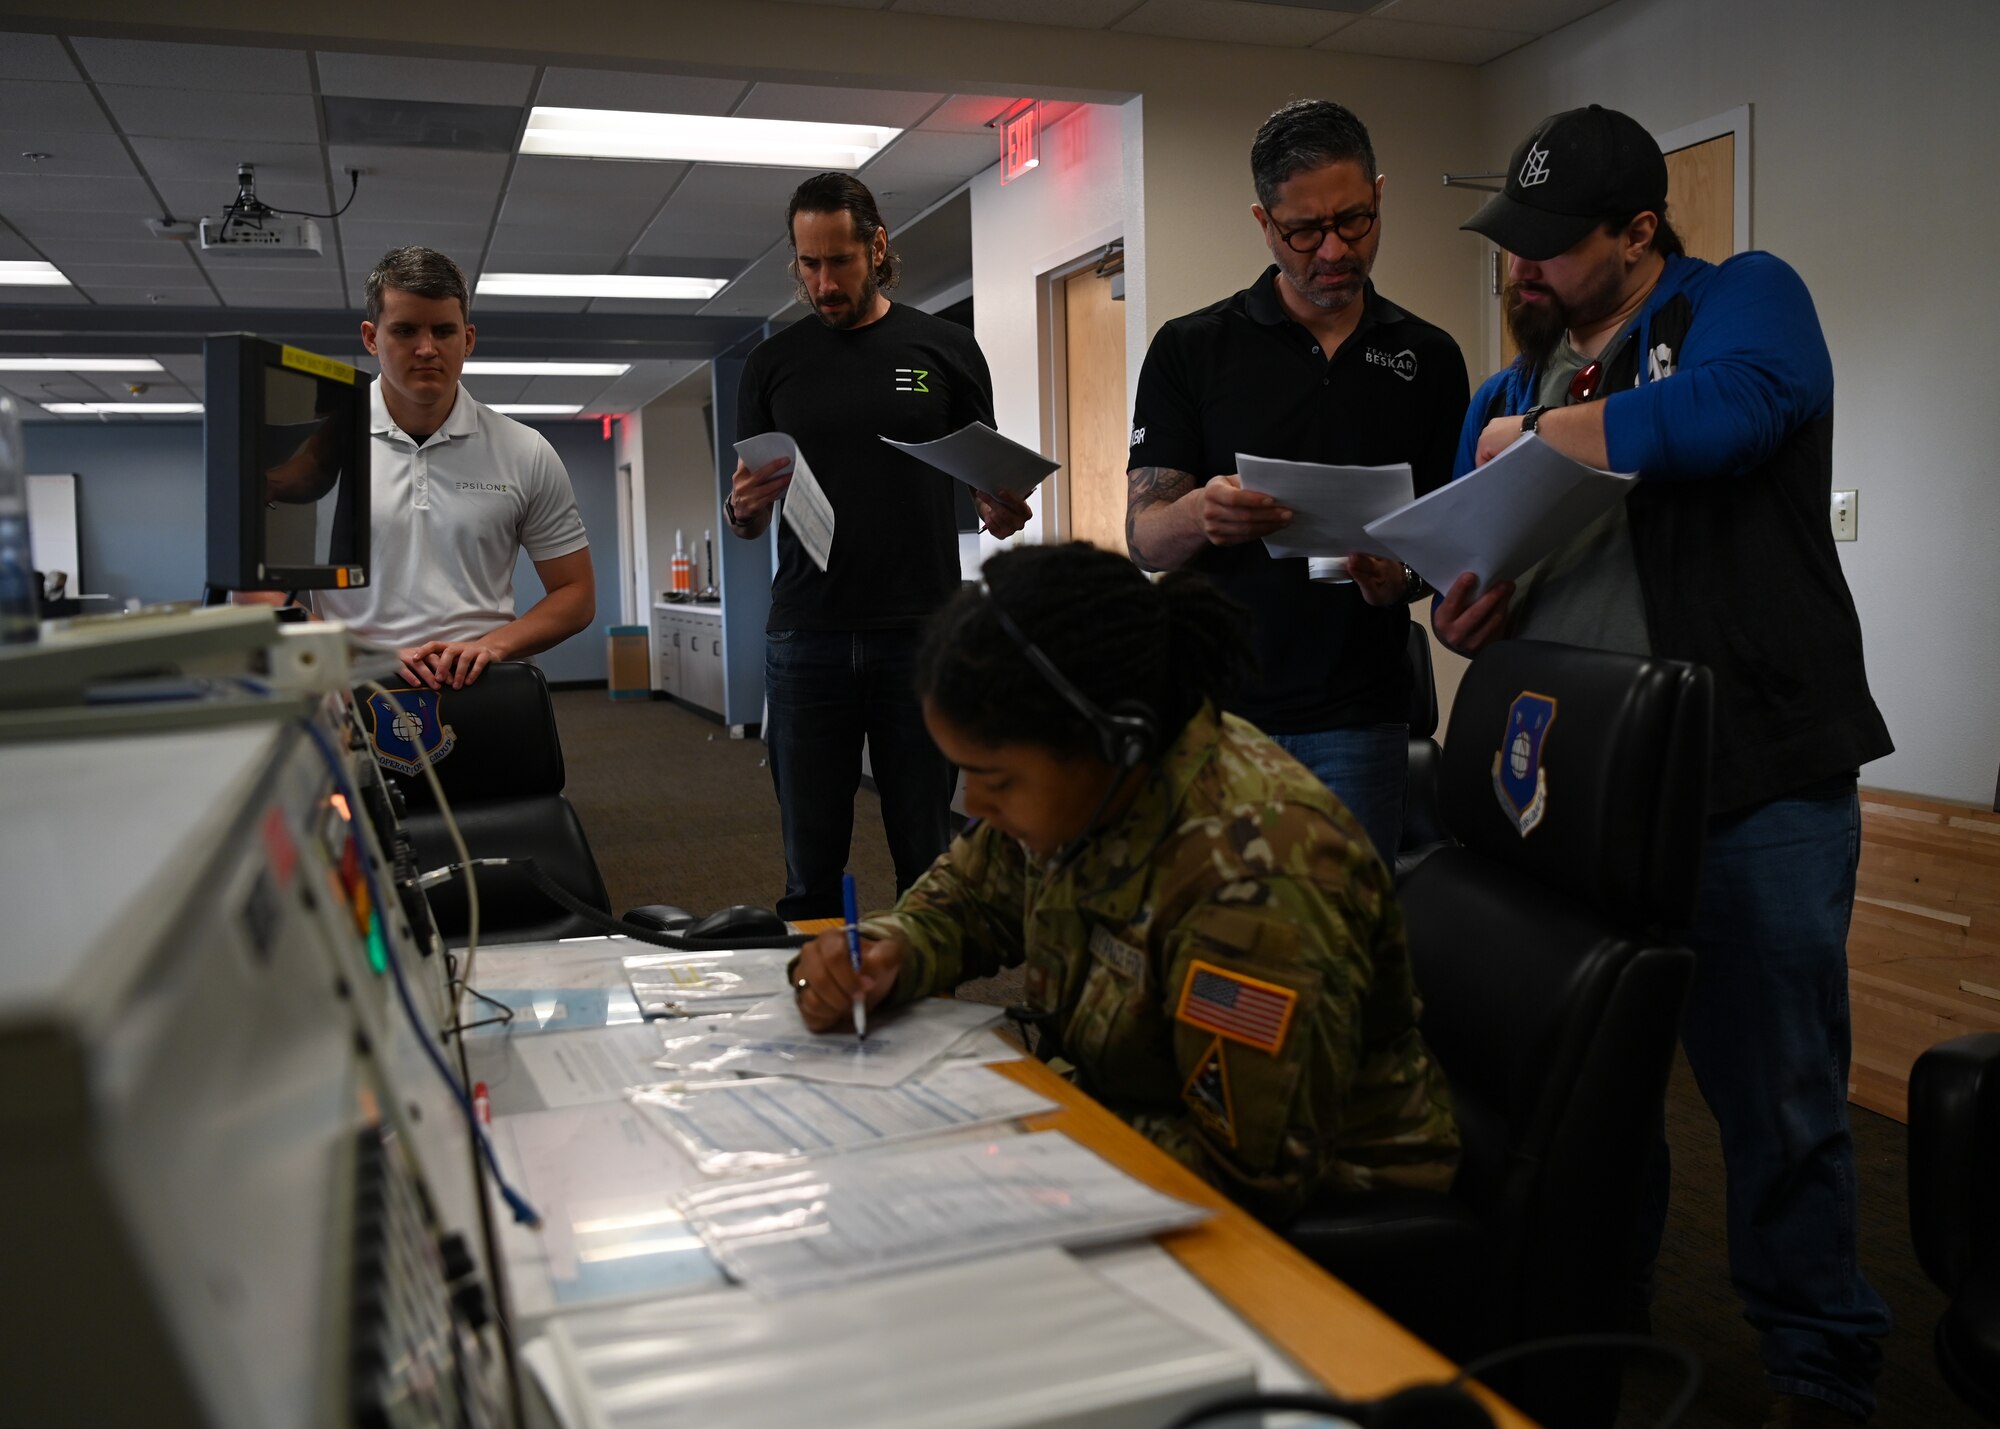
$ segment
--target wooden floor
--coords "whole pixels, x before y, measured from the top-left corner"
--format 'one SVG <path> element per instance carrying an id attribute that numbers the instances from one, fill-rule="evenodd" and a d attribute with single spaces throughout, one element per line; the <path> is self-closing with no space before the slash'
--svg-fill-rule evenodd
<path id="1" fill-rule="evenodd" d="M 1857 896 L 1848 950 L 1853 1049 L 1850 1100 L 1866 1108 L 1906 1122 L 1909 1067 L 1924 1049 L 1964 1033 L 2000 1031 L 2000 814 L 1976 807 L 1866 789 L 1862 791 L 1862 848 Z"/>

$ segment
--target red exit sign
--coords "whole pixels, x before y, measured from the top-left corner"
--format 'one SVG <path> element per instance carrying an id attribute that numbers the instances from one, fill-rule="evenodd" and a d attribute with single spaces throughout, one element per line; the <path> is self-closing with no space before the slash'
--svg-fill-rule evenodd
<path id="1" fill-rule="evenodd" d="M 1002 157 L 1000 182 L 1004 185 L 1036 168 L 1039 163 L 1040 106 L 1038 101 L 1029 101 L 1001 120 Z"/>

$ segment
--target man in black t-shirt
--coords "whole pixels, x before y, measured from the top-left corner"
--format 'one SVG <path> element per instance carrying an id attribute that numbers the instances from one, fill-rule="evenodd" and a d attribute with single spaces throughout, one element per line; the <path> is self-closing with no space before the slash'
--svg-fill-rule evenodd
<path id="1" fill-rule="evenodd" d="M 800 299 L 814 311 L 752 351 L 739 390 L 737 439 L 777 430 L 793 438 L 835 511 L 835 533 L 826 570 L 820 571 L 787 524 L 778 526 L 779 559 L 767 629 L 765 734 L 779 804 L 787 870 L 779 912 L 791 920 L 838 916 L 865 737 L 900 892 L 916 880 L 950 841 L 953 770 L 929 738 L 912 684 L 920 628 L 961 584 L 953 479 L 880 440 L 929 441 L 994 417 L 989 369 L 969 330 L 886 298 L 899 266 L 872 194 L 850 175 L 826 172 L 799 186 L 787 215 Z M 792 477 L 789 460 L 752 469 L 739 462 L 723 514 L 735 536 L 762 537 Z M 1025 501 L 975 494 L 985 528 L 1003 538 L 1019 530 L 1030 517 Z"/>
<path id="2" fill-rule="evenodd" d="M 1380 239 L 1381 178 L 1366 129 L 1350 111 L 1329 101 L 1301 100 L 1279 109 L 1260 129 L 1251 150 L 1257 220 L 1275 262 L 1248 290 L 1162 326 L 1146 356 L 1137 391 L 1128 473 L 1127 544 L 1142 567 L 1198 569 L 1250 610 L 1259 678 L 1230 708 L 1273 736 L 1346 802 L 1387 862 L 1399 844 L 1407 756 L 1407 603 L 1428 590 L 1407 566 L 1359 553 L 1348 556 L 1349 583 L 1314 579 L 1306 558 L 1272 559 L 1260 538 L 1282 531 L 1292 515 L 1268 496 L 1241 489 L 1236 455 L 1349 465 L 1410 464 L 1419 496 L 1446 481 L 1469 392 L 1465 364 L 1453 338 L 1380 296 L 1368 279 Z"/>

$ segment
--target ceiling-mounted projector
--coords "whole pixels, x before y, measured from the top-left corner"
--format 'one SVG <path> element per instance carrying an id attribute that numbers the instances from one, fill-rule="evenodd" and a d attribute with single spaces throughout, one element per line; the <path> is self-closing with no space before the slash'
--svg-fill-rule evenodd
<path id="1" fill-rule="evenodd" d="M 316 222 L 310 217 L 287 213 L 273 208 L 256 198 L 253 164 L 243 163 L 238 166 L 238 194 L 220 218 L 203 218 L 199 224 L 200 246 L 205 253 L 244 254 L 254 252 L 302 256 L 318 256 L 322 250 L 320 231 Z"/>

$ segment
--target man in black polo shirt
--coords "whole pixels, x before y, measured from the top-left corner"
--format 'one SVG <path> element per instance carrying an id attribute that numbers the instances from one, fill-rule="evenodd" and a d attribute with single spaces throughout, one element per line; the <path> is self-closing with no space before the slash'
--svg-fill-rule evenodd
<path id="1" fill-rule="evenodd" d="M 1398 847 L 1407 763 L 1407 603 L 1426 590 L 1408 568 L 1367 555 L 1349 557 L 1350 584 L 1314 580 L 1304 558 L 1272 559 L 1260 539 L 1284 528 L 1292 515 L 1267 496 L 1241 489 L 1236 455 L 1356 465 L 1411 464 L 1418 495 L 1447 480 L 1468 395 L 1467 368 L 1451 336 L 1378 295 L 1368 277 L 1380 239 L 1381 178 L 1366 129 L 1350 111 L 1327 100 L 1301 100 L 1279 109 L 1259 130 L 1250 153 L 1258 201 L 1251 210 L 1276 261 L 1252 286 L 1213 306 L 1166 323 L 1153 341 L 1140 375 L 1129 459 L 1127 542 L 1142 567 L 1199 569 L 1253 613 L 1248 633 L 1261 674 L 1233 709 L 1272 735 L 1348 804 L 1386 861 Z"/>
<path id="2" fill-rule="evenodd" d="M 776 910 L 792 920 L 839 916 L 865 737 L 900 892 L 919 878 L 950 842 L 953 770 L 928 736 L 912 682 L 923 623 L 960 587 L 954 481 L 881 440 L 928 441 L 994 417 L 989 370 L 970 330 L 886 297 L 899 267 L 874 198 L 852 175 L 826 172 L 804 181 L 791 198 L 787 219 L 800 298 L 813 312 L 758 346 L 746 362 L 739 389 L 738 438 L 779 430 L 795 440 L 835 511 L 836 531 L 826 571 L 818 569 L 787 524 L 779 527 L 777 568 L 766 632 L 767 741 L 781 819 L 787 886 Z M 739 462 L 723 512 L 733 534 L 746 539 L 762 538 L 792 477 L 789 460 L 752 469 Z M 1025 501 L 977 494 L 974 502 L 988 530 L 1003 537 L 1018 531 L 1031 515 Z"/>

